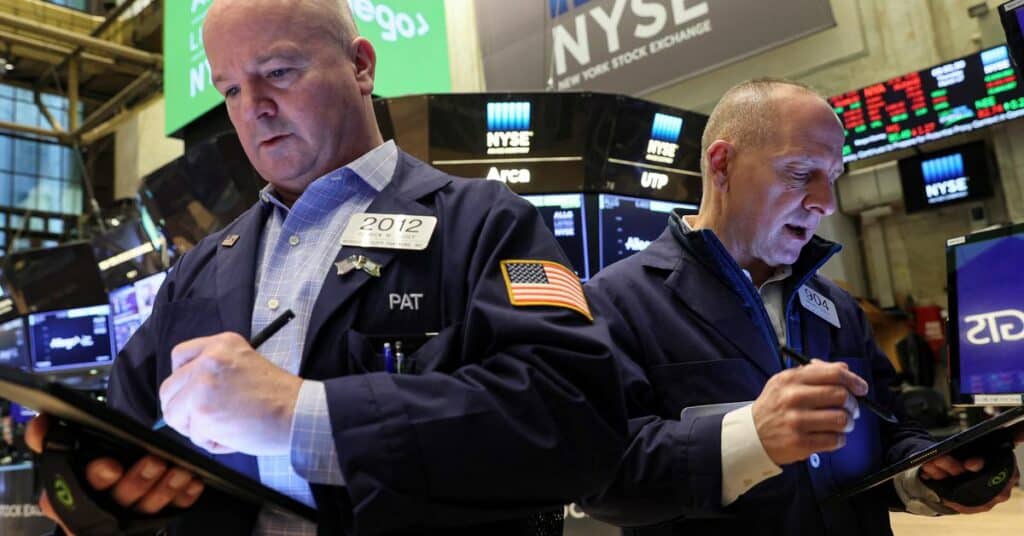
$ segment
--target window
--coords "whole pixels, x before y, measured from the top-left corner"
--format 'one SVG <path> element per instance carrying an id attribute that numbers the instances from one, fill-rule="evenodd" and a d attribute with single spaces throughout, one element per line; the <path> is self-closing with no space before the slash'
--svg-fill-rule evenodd
<path id="1" fill-rule="evenodd" d="M 0 208 L 31 210 L 52 213 L 75 215 L 82 213 L 83 198 L 78 169 L 72 149 L 47 140 L 13 133 L 0 133 Z M 26 89 L 0 84 L 0 121 L 8 121 L 36 127 L 49 128 L 49 124 L 34 102 L 33 93 Z M 51 113 L 63 123 L 67 124 L 68 104 L 67 99 L 59 95 L 45 94 L 40 97 Z M 78 4 L 84 6 L 86 1 L 62 3 L 74 8 Z M 78 113 L 80 118 L 83 110 L 79 108 Z"/>
<path id="2" fill-rule="evenodd" d="M 70 8 L 75 9 L 81 11 L 86 11 L 88 7 L 88 0 L 44 0 L 53 4 Z"/>

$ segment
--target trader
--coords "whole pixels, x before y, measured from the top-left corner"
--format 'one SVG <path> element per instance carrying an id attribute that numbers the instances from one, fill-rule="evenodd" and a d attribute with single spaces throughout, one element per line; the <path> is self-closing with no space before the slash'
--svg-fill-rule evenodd
<path id="1" fill-rule="evenodd" d="M 215 0 L 202 28 L 213 79 L 250 161 L 269 183 L 257 204 L 224 229 L 204 239 L 169 272 L 151 316 L 116 360 L 109 392 L 110 404 L 149 426 L 162 414 L 168 425 L 221 462 L 319 510 L 319 527 L 270 511 L 196 509 L 179 517 L 178 533 L 253 534 L 428 533 L 441 526 L 445 534 L 537 534 L 537 512 L 558 509 L 576 497 L 599 489 L 611 476 L 625 446 L 626 422 L 623 398 L 604 326 L 593 320 L 581 286 L 536 209 L 499 183 L 454 178 L 418 161 L 382 139 L 371 104 L 376 58 L 371 42 L 358 36 L 346 5 L 336 0 Z M 199 489 L 189 474 L 148 456 L 126 470 L 109 459 L 91 463 L 88 480 L 127 507 L 154 513 L 169 504 L 190 507 Z M 245 340 L 288 308 L 298 316 L 256 351 Z M 38 447 L 46 423 L 36 422 L 31 436 Z"/>
<path id="2" fill-rule="evenodd" d="M 942 500 L 925 487 L 915 471 L 846 502 L 822 501 L 841 486 L 931 444 L 930 437 L 915 427 L 885 423 L 857 404 L 852 395 L 865 395 L 889 408 L 894 404 L 887 389 L 894 372 L 874 342 L 866 320 L 853 298 L 816 272 L 841 246 L 813 235 L 821 220 L 836 210 L 832 184 L 843 171 L 844 130 L 827 102 L 807 88 L 786 80 L 757 80 L 738 85 L 726 93 L 711 114 L 702 141 L 703 200 L 698 215 L 673 214 L 666 230 L 649 248 L 602 271 L 586 285 L 594 309 L 606 317 L 623 364 L 633 438 L 613 483 L 602 493 L 583 502 L 586 509 L 596 517 L 627 527 L 661 526 L 637 529 L 635 534 L 889 534 L 889 507 L 924 513 L 982 511 L 1008 498 L 1015 476 L 992 503 L 972 509 Z M 921 478 L 942 478 L 966 470 L 955 458 L 945 456 L 923 467 Z M 796 369 L 780 355 L 780 342 L 821 360 Z M 980 470 L 981 460 L 969 460 L 967 469 Z"/>

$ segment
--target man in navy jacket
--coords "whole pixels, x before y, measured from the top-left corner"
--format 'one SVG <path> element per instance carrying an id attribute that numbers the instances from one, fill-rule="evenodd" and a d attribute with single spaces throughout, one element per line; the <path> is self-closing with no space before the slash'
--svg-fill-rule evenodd
<path id="1" fill-rule="evenodd" d="M 217 0 L 208 12 L 203 32 L 213 77 L 249 159 L 270 184 L 255 207 L 187 253 L 167 276 L 150 317 L 116 360 L 109 393 L 110 404 L 149 426 L 162 414 L 170 427 L 221 462 L 318 509 L 318 525 L 239 505 L 193 506 L 203 487 L 187 473 L 151 456 L 125 468 L 106 458 L 89 464 L 88 480 L 126 507 L 152 514 L 171 504 L 186 509 L 173 528 L 176 533 L 231 534 L 538 534 L 537 514 L 599 489 L 611 476 L 625 446 L 625 408 L 605 328 L 592 317 L 581 286 L 536 209 L 498 183 L 451 178 L 382 141 L 371 103 L 375 58 L 371 43 L 356 35 L 350 16 L 336 0 Z M 289 307 L 298 317 L 255 351 L 245 340 Z M 389 373 L 384 347 L 405 354 L 400 373 Z M 37 444 L 45 425 L 36 421 L 32 435 Z"/>
<path id="2" fill-rule="evenodd" d="M 912 472 L 845 502 L 822 501 L 842 486 L 930 444 L 930 437 L 912 425 L 886 423 L 858 405 L 852 395 L 865 395 L 890 409 L 894 400 L 887 390 L 894 371 L 875 343 L 865 318 L 853 298 L 816 272 L 841 246 L 813 235 L 818 223 L 835 210 L 833 183 L 843 171 L 844 128 L 827 102 L 803 86 L 778 79 L 743 83 L 727 92 L 710 116 L 702 142 L 704 191 L 699 215 L 673 214 L 665 232 L 646 249 L 602 271 L 586 285 L 592 304 L 607 320 L 623 364 L 632 439 L 616 478 L 604 492 L 583 502 L 593 516 L 629 528 L 636 534 L 827 534 L 872 535 L 889 533 L 888 508 L 926 513 L 983 511 L 1008 498 L 1012 481 L 991 504 L 973 509 L 942 501 Z M 922 478 L 942 478 L 965 471 L 964 465 L 948 455 L 924 466 Z M 797 369 L 779 353 L 781 343 L 820 359 Z M 977 459 L 967 466 L 978 471 Z"/>

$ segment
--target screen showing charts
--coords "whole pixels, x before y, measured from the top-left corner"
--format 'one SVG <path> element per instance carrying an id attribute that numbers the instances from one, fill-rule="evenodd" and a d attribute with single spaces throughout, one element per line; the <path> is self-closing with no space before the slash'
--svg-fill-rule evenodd
<path id="1" fill-rule="evenodd" d="M 586 230 L 586 220 L 583 194 L 524 195 L 524 198 L 538 208 L 546 224 L 569 259 L 576 274 L 584 281 L 590 278 L 589 269 Z"/>
<path id="2" fill-rule="evenodd" d="M 24 326 L 24 320 L 20 317 L 0 324 L 0 365 L 5 366 L 19 368 L 26 368 L 28 365 L 28 344 Z"/>
<path id="3" fill-rule="evenodd" d="M 161 272 L 146 277 L 110 292 L 110 299 L 115 349 L 115 353 L 120 352 L 134 333 L 150 315 L 158 291 L 166 277 L 166 273 Z"/>
<path id="4" fill-rule="evenodd" d="M 100 366 L 112 363 L 113 356 L 109 326 L 110 305 L 99 305 L 87 307 L 29 314 L 30 345 L 33 371 L 51 371 Z"/>
<path id="5" fill-rule="evenodd" d="M 847 134 L 843 161 L 850 162 L 985 127 L 1000 122 L 1024 116 L 1024 92 L 1019 75 L 1012 65 L 1007 46 L 1001 45 L 933 67 L 901 76 L 863 88 L 828 98 L 843 123 Z"/>
<path id="6" fill-rule="evenodd" d="M 600 267 L 603 268 L 644 249 L 665 230 L 669 220 L 669 216 L 673 209 L 681 208 L 690 213 L 697 213 L 697 205 L 606 194 L 600 194 L 599 200 Z"/>
<path id="7" fill-rule="evenodd" d="M 950 289 L 951 365 L 954 376 L 955 394 L 972 395 L 1024 393 L 1024 273 L 1019 269 L 1024 261 L 1024 226 L 1018 225 L 1013 228 L 996 230 L 953 240 L 947 252 L 951 274 Z"/>

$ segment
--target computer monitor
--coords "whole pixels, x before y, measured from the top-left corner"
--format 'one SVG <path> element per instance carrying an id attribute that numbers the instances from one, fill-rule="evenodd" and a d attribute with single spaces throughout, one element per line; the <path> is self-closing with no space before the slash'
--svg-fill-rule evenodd
<path id="1" fill-rule="evenodd" d="M 1009 51 L 1015 62 L 1019 70 L 1024 69 L 1024 0 L 1012 0 L 999 6 L 999 11 L 1001 20 L 1007 39 Z"/>
<path id="2" fill-rule="evenodd" d="M 36 372 L 60 372 L 99 367 L 110 365 L 114 356 L 109 326 L 110 312 L 110 305 L 96 305 L 94 306 L 34 313 L 28 316 L 31 356 L 31 369 Z"/>
<path id="3" fill-rule="evenodd" d="M 695 204 L 681 203 L 608 194 L 599 194 L 599 260 L 601 269 L 615 262 L 645 249 L 666 229 L 671 212 L 678 207 L 689 213 L 696 213 L 698 208 Z"/>
<path id="4" fill-rule="evenodd" d="M 535 206 L 541 213 L 545 223 L 555 236 L 556 240 L 568 257 L 576 274 L 584 281 L 588 280 L 590 276 L 586 221 L 586 213 L 583 194 L 576 193 L 572 194 L 526 195 L 522 196 Z"/>
<path id="5" fill-rule="evenodd" d="M 1024 272 L 1020 268 L 1024 260 L 1024 223 L 947 240 L 947 255 L 949 306 L 950 382 L 953 403 L 960 405 L 1021 405 L 1024 392 Z"/>
<path id="6" fill-rule="evenodd" d="M 28 368 L 28 339 L 26 334 L 24 318 L 15 318 L 0 324 L 0 365 L 5 366 L 23 369 Z"/>
<path id="7" fill-rule="evenodd" d="M 120 352 L 134 333 L 150 315 L 158 291 L 166 276 L 166 272 L 160 272 L 138 280 L 131 284 L 120 287 L 110 292 L 111 315 L 115 354 Z"/>
<path id="8" fill-rule="evenodd" d="M 943 207 L 948 205 L 984 199 L 993 196 L 992 180 L 998 167 L 990 162 L 990 156 L 984 141 L 978 141 L 938 151 L 918 155 L 900 160 L 899 167 L 902 185 L 905 211 L 911 213 Z"/>

